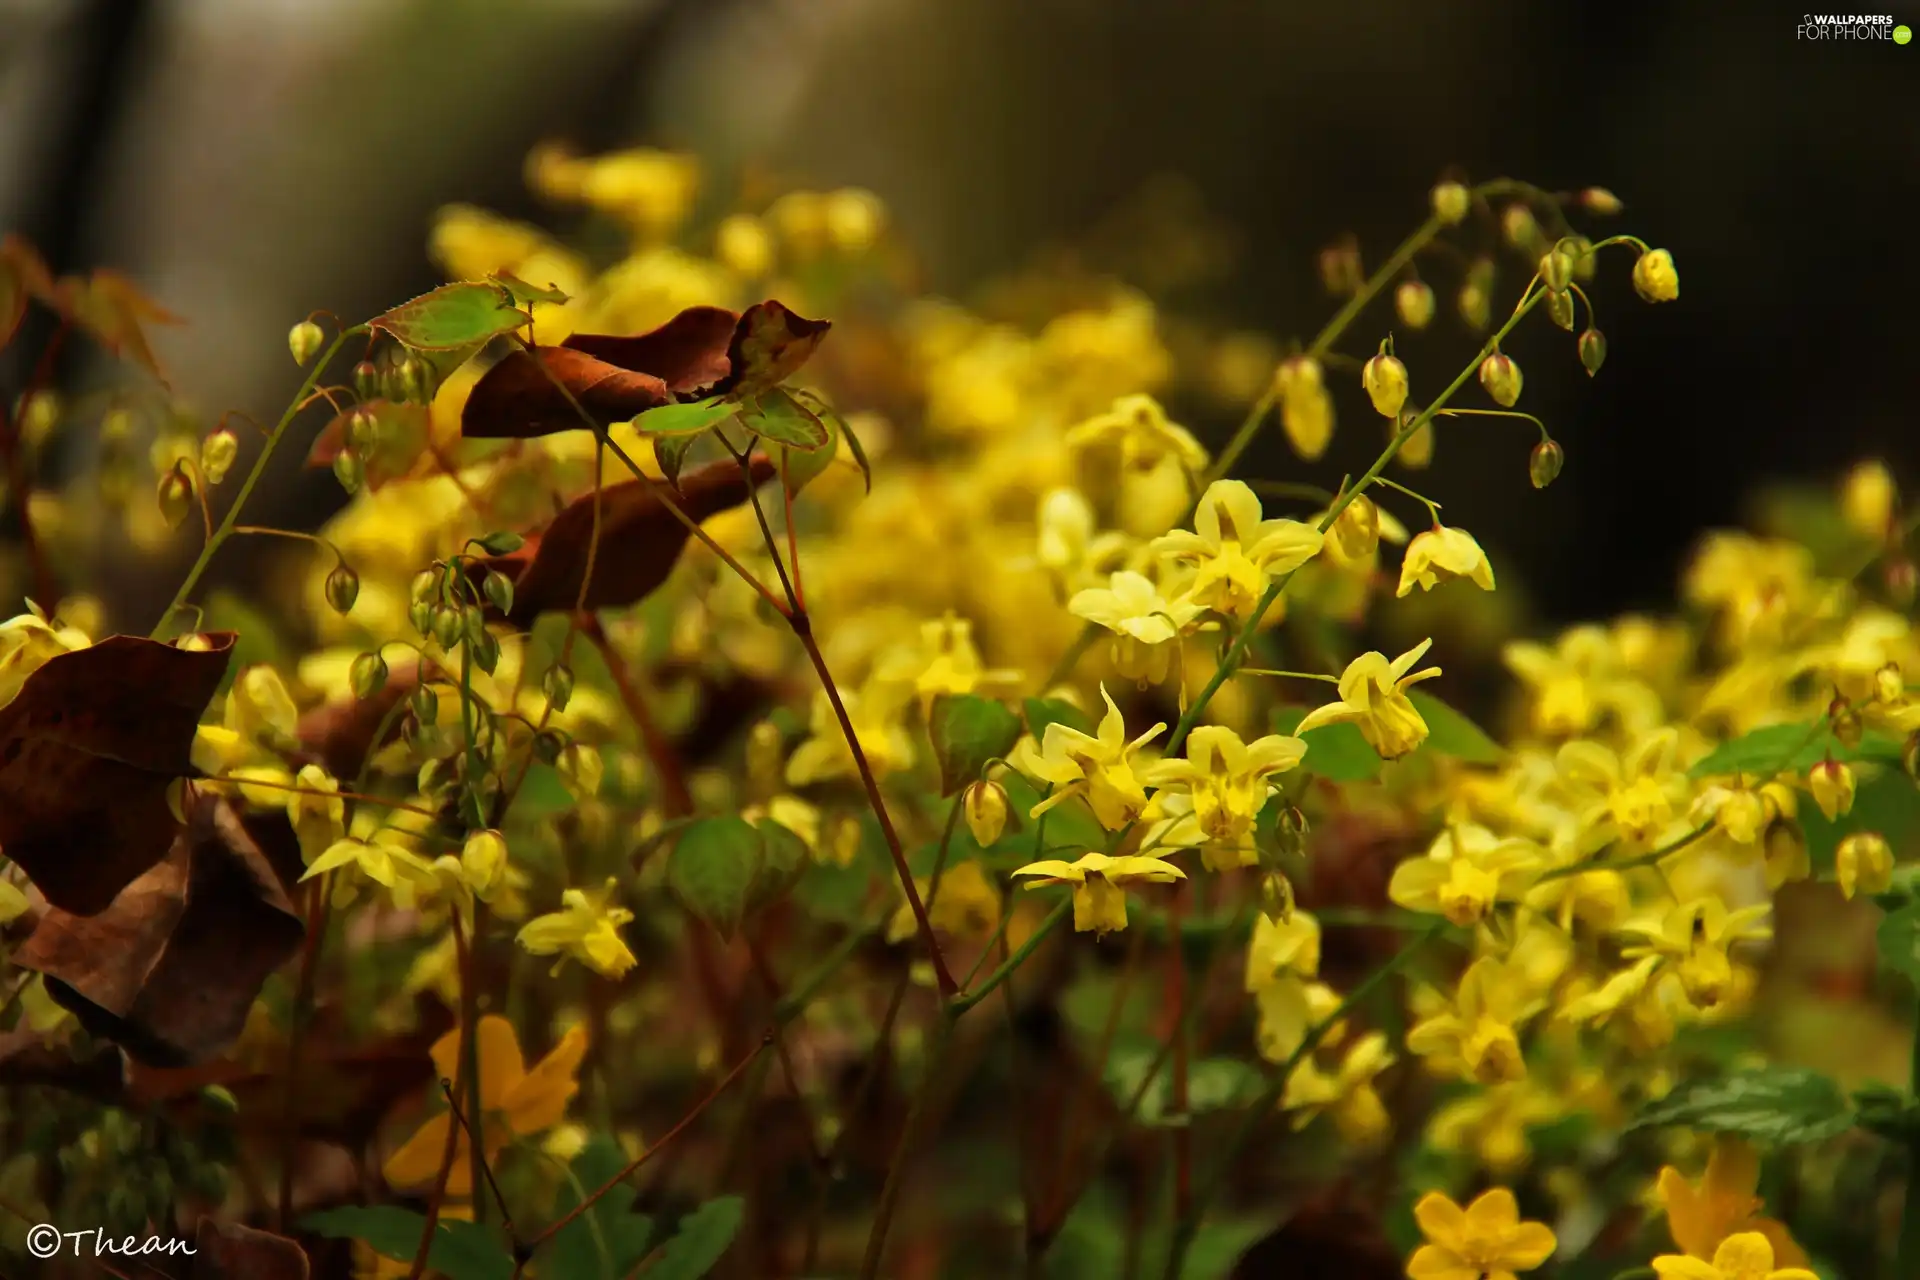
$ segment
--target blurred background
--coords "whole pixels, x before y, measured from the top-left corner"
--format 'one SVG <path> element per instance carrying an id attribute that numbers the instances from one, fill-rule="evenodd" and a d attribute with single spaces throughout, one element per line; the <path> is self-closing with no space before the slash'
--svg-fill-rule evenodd
<path id="1" fill-rule="evenodd" d="M 862 185 L 880 194 L 935 289 L 960 299 L 1051 245 L 1077 244 L 1129 200 L 1204 224 L 1223 253 L 1155 294 L 1167 310 L 1307 338 L 1334 309 L 1314 269 L 1317 250 L 1350 230 L 1376 263 L 1424 216 L 1428 187 L 1450 165 L 1476 180 L 1509 174 L 1560 190 L 1601 184 L 1627 203 L 1619 226 L 1673 250 L 1684 286 L 1678 304 L 1647 308 L 1630 292 L 1626 256 L 1605 260 L 1594 296 L 1612 355 L 1590 383 L 1563 333 L 1533 324 L 1508 349 L 1527 372 L 1527 404 L 1566 445 L 1566 473 L 1545 493 L 1525 486 L 1526 427 L 1497 422 L 1449 423 L 1424 486 L 1487 545 L 1506 582 L 1529 584 L 1542 621 L 1566 621 L 1670 601 L 1679 561 L 1702 526 L 1733 523 L 1763 480 L 1833 478 L 1853 459 L 1876 454 L 1916 476 L 1914 349 L 1920 344 L 1920 267 L 1910 233 L 1920 189 L 1920 46 L 1798 41 L 1798 14 L 1693 0 L 1554 6 L 1515 0 L 1355 0 L 1340 5 L 1226 0 L 81 0 L 0 0 L 0 228 L 29 236 L 58 273 L 117 265 L 191 324 L 157 335 L 176 390 L 213 416 L 230 407 L 270 420 L 299 381 L 283 335 L 315 307 L 356 320 L 439 283 L 424 249 L 432 210 L 457 200 L 540 221 L 522 183 L 522 157 L 543 138 L 591 151 L 641 144 L 691 149 L 720 169 L 750 163 L 813 185 Z M 1379 448 L 1356 396 L 1328 458 L 1306 468 L 1269 431 L 1242 473 L 1332 483 Z M 1442 320 L 1402 345 L 1421 400 L 1473 352 L 1441 286 Z M 145 627 L 173 580 L 127 572 L 103 585 L 124 622 Z M 289 456 L 266 498 L 323 513 L 339 489 Z M 1236 419 L 1221 407 L 1176 405 L 1176 415 L 1217 446 Z M 0 393 L 19 394 L 33 330 L 0 359 Z M 1343 345 L 1364 356 L 1392 321 L 1385 303 Z M 91 377 L 83 344 L 69 346 L 61 373 L 69 385 Z"/>

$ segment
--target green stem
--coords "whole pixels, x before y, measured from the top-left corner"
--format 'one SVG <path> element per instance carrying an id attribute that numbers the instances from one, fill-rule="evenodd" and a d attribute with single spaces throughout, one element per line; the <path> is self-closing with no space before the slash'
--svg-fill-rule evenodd
<path id="1" fill-rule="evenodd" d="M 1009 979 L 1026 959 L 1070 914 L 1073 905 L 1069 899 L 1056 908 L 1011 955 L 1008 960 L 995 969 L 976 989 L 956 994 L 948 1001 L 947 1010 L 950 1017 L 957 1018 L 989 995 L 996 988 Z"/>
<path id="2" fill-rule="evenodd" d="M 886 1238 L 904 1185 L 906 1169 L 930 1114 L 929 1104 L 958 1022 L 959 1012 L 950 1004 L 942 1013 L 938 1027 L 927 1051 L 922 1080 L 914 1095 L 898 1142 L 891 1158 L 868 1239 L 859 1280 L 877 1280 L 883 1258 Z"/>
<path id="3" fill-rule="evenodd" d="M 220 548 L 233 533 L 242 511 L 293 420 L 308 401 L 309 396 L 324 370 L 347 339 L 354 334 L 365 332 L 366 327 L 362 325 L 341 332 L 314 363 L 310 371 L 272 431 L 217 528 L 204 544 L 200 553 L 150 634 L 150 638 L 158 640 L 172 616 L 184 605 Z"/>

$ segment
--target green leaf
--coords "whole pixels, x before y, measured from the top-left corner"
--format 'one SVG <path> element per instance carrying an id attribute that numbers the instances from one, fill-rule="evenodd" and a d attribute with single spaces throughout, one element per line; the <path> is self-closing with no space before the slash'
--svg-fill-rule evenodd
<path id="1" fill-rule="evenodd" d="M 1348 723 L 1336 723 L 1319 727 L 1298 736 L 1309 746 L 1300 767 L 1319 776 L 1338 782 L 1366 781 L 1377 777 L 1385 763 L 1355 726 Z M 1275 732 L 1291 735 L 1308 710 L 1298 707 L 1284 707 L 1275 712 L 1274 719 Z"/>
<path id="2" fill-rule="evenodd" d="M 766 440 L 802 451 L 821 451 L 831 438 L 828 428 L 815 413 L 782 388 L 775 387 L 737 406 L 743 425 L 750 431 Z"/>
<path id="3" fill-rule="evenodd" d="M 655 438 L 654 443 L 655 456 L 668 483 L 676 485 L 687 457 L 698 437 L 694 435 L 671 435 Z"/>
<path id="4" fill-rule="evenodd" d="M 696 436 L 727 420 L 739 411 L 739 406 L 721 399 L 664 405 L 644 412 L 633 420 L 634 429 L 641 434 L 655 437 L 674 436 Z"/>
<path id="5" fill-rule="evenodd" d="M 1417 690 L 1409 690 L 1408 698 L 1428 725 L 1429 735 L 1423 745 L 1427 749 L 1474 764 L 1497 764 L 1504 756 L 1503 748 L 1476 724 L 1441 699 Z"/>
<path id="6" fill-rule="evenodd" d="M 496 335 L 511 332 L 530 323 L 530 315 L 512 306 L 512 294 L 500 285 L 477 282 L 452 283 L 395 307 L 370 321 L 371 328 L 385 331 L 410 348 L 423 351 L 450 350 L 477 345 Z"/>
<path id="7" fill-rule="evenodd" d="M 736 815 L 696 820 L 681 833 L 670 854 L 666 874 L 668 884 L 687 910 L 730 939 L 747 913 L 765 856 L 765 838 L 760 830 Z"/>
<path id="8" fill-rule="evenodd" d="M 500 271 L 488 275 L 488 280 L 507 290 L 515 303 L 524 306 L 537 302 L 557 305 L 567 303 L 569 295 L 550 284 L 544 288 L 532 284 L 507 271 Z"/>
<path id="9" fill-rule="evenodd" d="M 682 1219 L 675 1234 L 660 1251 L 658 1259 L 645 1273 L 650 1280 L 695 1280 L 708 1274 L 730 1247 L 742 1223 L 744 1212 L 744 1199 L 735 1195 L 709 1201 Z"/>
<path id="10" fill-rule="evenodd" d="M 423 1214 L 391 1206 L 349 1206 L 307 1215 L 299 1225 L 320 1236 L 361 1240 L 383 1256 L 403 1262 L 414 1258 L 427 1223 Z M 511 1280 L 516 1262 L 491 1230 L 474 1222 L 438 1218 L 427 1264 L 451 1280 Z"/>
<path id="11" fill-rule="evenodd" d="M 1772 1066 L 1733 1073 L 1718 1079 L 1682 1083 L 1664 1098 L 1643 1108 L 1629 1129 L 1678 1125 L 1698 1131 L 1735 1134 L 1763 1144 L 1786 1145 L 1824 1141 L 1845 1131 L 1855 1123 L 1854 1111 L 1836 1083 L 1826 1075 L 1800 1068 Z"/>
<path id="12" fill-rule="evenodd" d="M 1920 987 L 1920 902 L 1911 902 L 1881 919 L 1877 932 L 1877 944 L 1881 962 L 1884 966 L 1902 974 Z"/>
<path id="13" fill-rule="evenodd" d="M 796 390 L 791 393 L 804 407 L 813 412 L 827 430 L 828 440 L 823 447 L 808 450 L 792 449 L 785 446 L 773 446 L 771 450 L 788 493 L 797 495 L 810 483 L 828 470 L 837 459 L 837 443 L 844 426 L 842 418 L 819 397 L 806 392 Z"/>
<path id="14" fill-rule="evenodd" d="M 867 493 L 871 493 L 872 477 L 872 467 L 868 456 L 861 441 L 849 422 L 841 419 L 839 424 L 855 461 L 861 471 Z"/>
<path id="15" fill-rule="evenodd" d="M 1028 697 L 1022 705 L 1028 730 L 1037 741 L 1044 741 L 1046 726 L 1053 723 L 1061 723 L 1080 732 L 1092 735 L 1094 726 L 1080 709 L 1066 700 L 1057 698 Z"/>
<path id="16" fill-rule="evenodd" d="M 771 818 L 762 818 L 755 824 L 763 838 L 764 858 L 749 895 L 748 911 L 757 911 L 784 897 L 793 889 L 812 863 L 810 851 L 800 836 Z"/>
<path id="17" fill-rule="evenodd" d="M 528 768 L 518 791 L 514 797 L 510 812 L 515 821 L 532 821 L 571 807 L 576 803 L 557 770 L 550 765 L 535 760 Z"/>
<path id="18" fill-rule="evenodd" d="M 1006 756 L 1022 734 L 1021 717 L 1000 702 L 970 694 L 943 694 L 935 698 L 928 716 L 929 733 L 941 775 L 942 796 L 950 796 L 980 777 L 989 760 Z"/>
<path id="19" fill-rule="evenodd" d="M 1824 719 L 1816 724 L 1792 723 L 1765 726 L 1721 744 L 1689 768 L 1689 776 L 1696 778 L 1721 774 L 1746 773 L 1804 772 L 1829 756 L 1836 761 L 1874 761 L 1898 763 L 1902 744 L 1880 733 L 1867 731 L 1853 747 L 1840 742 Z"/>
<path id="20" fill-rule="evenodd" d="M 587 1280 L 622 1280 L 648 1252 L 654 1230 L 651 1218 L 630 1211 L 631 1194 L 616 1190 L 598 1200 L 583 1215 L 561 1230 L 539 1255 L 543 1274 Z M 606 1135 L 595 1135 L 575 1157 L 558 1192 L 551 1216 L 557 1222 L 594 1192 L 624 1171 L 629 1161 L 618 1143 Z"/>

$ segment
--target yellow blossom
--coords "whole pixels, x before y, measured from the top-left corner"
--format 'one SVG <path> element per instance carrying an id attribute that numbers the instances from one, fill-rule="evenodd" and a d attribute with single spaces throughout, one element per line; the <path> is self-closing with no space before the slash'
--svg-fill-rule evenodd
<path id="1" fill-rule="evenodd" d="M 90 642 L 85 634 L 70 626 L 54 626 L 30 603 L 30 612 L 0 623 L 0 707 L 12 701 L 27 678 L 50 658 L 88 646 Z"/>
<path id="2" fill-rule="evenodd" d="M 1453 578 L 1467 578 L 1484 590 L 1493 590 L 1495 585 L 1493 570 L 1483 550 L 1470 533 L 1460 528 L 1436 525 L 1431 529 L 1416 535 L 1405 552 L 1396 596 L 1405 598 L 1416 585 L 1427 591 L 1441 581 Z"/>
<path id="3" fill-rule="evenodd" d="M 895 681 L 874 681 L 860 689 L 843 692 L 843 703 L 868 762 L 876 775 L 882 776 L 911 764 L 914 747 L 901 718 L 913 696 L 913 686 Z M 796 747 L 787 762 L 786 779 L 794 787 L 843 778 L 857 778 L 857 768 L 829 696 L 823 691 L 815 695 L 809 728 L 810 736 Z"/>
<path id="4" fill-rule="evenodd" d="M 1324 385 L 1322 369 L 1318 361 L 1299 355 L 1282 362 L 1275 371 L 1274 389 L 1279 399 L 1283 431 L 1297 454 L 1304 460 L 1314 461 L 1324 454 L 1334 429 L 1334 404 Z"/>
<path id="5" fill-rule="evenodd" d="M 1561 745 L 1555 763 L 1578 809 L 1580 826 L 1589 844 L 1601 844 L 1616 836 L 1635 842 L 1646 842 L 1661 832 L 1674 815 L 1687 790 L 1686 777 L 1675 768 L 1678 735 L 1671 729 L 1661 729 L 1638 737 L 1624 756 L 1594 740 L 1578 740 Z"/>
<path id="6" fill-rule="evenodd" d="M 1409 1051 L 1432 1060 L 1436 1069 L 1484 1084 L 1522 1079 L 1527 1071 L 1516 1029 L 1540 1009 L 1542 1003 L 1522 977 L 1495 957 L 1484 956 L 1474 962 L 1462 977 L 1453 1001 L 1440 1012 L 1422 1020 L 1410 1030 L 1405 1041 Z"/>
<path id="7" fill-rule="evenodd" d="M 1303 1061 L 1288 1078 L 1280 1106 L 1291 1113 L 1295 1129 L 1303 1128 L 1323 1112 L 1331 1116 L 1343 1139 L 1358 1146 L 1369 1146 L 1388 1133 L 1392 1124 L 1374 1082 L 1395 1060 L 1384 1034 L 1375 1032 L 1365 1035 L 1348 1048 L 1335 1072 L 1325 1072 L 1311 1061 Z"/>
<path id="8" fill-rule="evenodd" d="M 1758 1150 L 1737 1137 L 1722 1135 L 1715 1139 L 1704 1174 L 1696 1185 L 1672 1166 L 1662 1167 L 1657 1180 L 1657 1194 L 1666 1211 L 1668 1230 L 1676 1246 L 1686 1255 L 1703 1260 L 1712 1258 L 1716 1249 L 1732 1234 L 1759 1233 L 1771 1243 L 1775 1259 L 1783 1265 L 1798 1266 L 1807 1260 L 1782 1223 L 1758 1215 L 1763 1203 L 1756 1194 L 1761 1170 Z"/>
<path id="9" fill-rule="evenodd" d="M 562 896 L 562 910 L 537 917 L 523 926 L 516 937 L 521 947 L 533 955 L 561 954 L 552 971 L 556 974 L 568 955 L 604 976 L 617 979 L 623 977 L 637 961 L 620 936 L 619 929 L 634 918 L 631 910 L 606 905 L 618 882 L 609 877 L 604 894 L 590 895 L 579 889 L 567 889 Z"/>
<path id="10" fill-rule="evenodd" d="M 1245 990 L 1256 993 L 1288 976 L 1307 980 L 1317 975 L 1320 959 L 1321 928 L 1316 920 L 1308 911 L 1296 910 L 1284 923 L 1276 924 L 1264 914 L 1256 917 L 1248 948 L 1245 972 Z"/>
<path id="11" fill-rule="evenodd" d="M 1542 1223 L 1521 1220 L 1513 1192 L 1499 1186 L 1483 1193 L 1464 1209 L 1441 1192 L 1429 1192 L 1414 1207 L 1414 1216 L 1427 1242 L 1418 1248 L 1406 1264 L 1410 1280 L 1508 1280 L 1514 1273 L 1534 1270 L 1558 1248 L 1555 1234 Z"/>
<path id="12" fill-rule="evenodd" d="M 369 840 L 350 838 L 338 840 L 310 861 L 301 882 L 331 872 L 341 872 L 334 877 L 332 900 L 336 907 L 347 906 L 357 895 L 360 880 L 371 882 L 386 890 L 397 908 L 411 909 L 420 895 L 431 895 L 439 886 L 430 864 L 411 848 L 404 833 L 382 828 Z"/>
<path id="13" fill-rule="evenodd" d="M 1858 892 L 1872 894 L 1885 892 L 1890 886 L 1894 860 L 1893 850 L 1885 837 L 1875 831 L 1852 832 L 1842 839 L 1836 849 L 1836 876 L 1844 896 L 1850 899 Z"/>
<path id="14" fill-rule="evenodd" d="M 1674 905 L 1656 920 L 1632 922 L 1621 927 L 1622 934 L 1642 940 L 1622 948 L 1623 959 L 1655 958 L 1674 969 L 1690 1001 L 1698 1008 L 1712 1008 L 1728 994 L 1735 980 L 1729 950 L 1741 942 L 1771 939 L 1771 929 L 1760 922 L 1771 912 L 1766 903 L 1730 911 L 1719 897 L 1709 896 Z"/>
<path id="15" fill-rule="evenodd" d="M 309 764 L 302 767 L 294 781 L 301 790 L 285 793 L 287 813 L 299 843 L 303 860 L 309 864 L 345 836 L 345 801 L 340 797 L 338 783 L 319 765 Z"/>
<path id="16" fill-rule="evenodd" d="M 1166 679 L 1179 638 L 1193 627 L 1203 609 L 1186 595 L 1169 600 L 1151 580 L 1136 571 L 1114 571 L 1105 588 L 1089 588 L 1074 594 L 1068 605 L 1069 611 L 1116 634 L 1111 647 L 1115 670 L 1121 677 L 1157 684 Z"/>
<path id="17" fill-rule="evenodd" d="M 1679 295 L 1679 283 L 1676 269 L 1670 252 L 1664 249 L 1655 249 L 1643 254 L 1636 260 L 1632 273 L 1633 286 L 1643 299 L 1649 302 L 1675 301 Z"/>
<path id="18" fill-rule="evenodd" d="M 1047 724 L 1038 754 L 1029 756 L 1023 768 L 1033 776 L 1054 785 L 1052 793 L 1033 807 L 1028 816 L 1036 817 L 1074 795 L 1084 795 L 1103 827 L 1118 831 L 1139 817 L 1147 804 L 1143 783 L 1132 768 L 1132 755 L 1166 729 L 1161 722 L 1131 741 L 1126 739 L 1124 718 L 1103 685 L 1100 691 L 1108 709 L 1093 737 L 1057 721 Z"/>
<path id="19" fill-rule="evenodd" d="M 1430 638 L 1389 662 L 1381 652 L 1371 650 L 1350 662 L 1338 681 L 1340 701 L 1324 705 L 1309 712 L 1294 729 L 1297 735 L 1330 723 L 1353 723 L 1378 754 L 1392 760 L 1415 750 L 1427 737 L 1428 726 L 1405 694 L 1410 685 L 1441 675 L 1439 667 L 1408 674 L 1433 644 Z"/>
<path id="20" fill-rule="evenodd" d="M 1270 734 L 1248 744 L 1227 727 L 1207 725 L 1194 728 L 1185 742 L 1186 757 L 1163 760 L 1148 770 L 1147 783 L 1163 790 L 1158 799 L 1164 812 L 1174 816 L 1169 825 L 1149 833 L 1148 844 L 1164 841 L 1178 847 L 1204 846 L 1213 864 L 1250 865 L 1254 860 L 1252 839 L 1256 817 L 1277 788 L 1270 778 L 1297 766 L 1306 753 L 1306 743 L 1297 737 Z"/>
<path id="21" fill-rule="evenodd" d="M 981 941 L 991 934 L 998 923 L 1002 908 L 1001 894 L 977 859 L 968 859 L 947 868 L 941 877 L 936 895 L 930 877 L 915 877 L 916 890 L 927 908 L 930 923 L 940 932 L 971 941 Z M 886 938 L 889 943 L 899 943 L 915 936 L 917 923 L 910 906 L 903 901 L 889 921 Z"/>
<path id="22" fill-rule="evenodd" d="M 1730 1236 L 1716 1248 L 1711 1263 L 1686 1255 L 1662 1255 L 1654 1257 L 1652 1265 L 1660 1280 L 1820 1280 L 1814 1272 L 1802 1267 L 1776 1267 L 1775 1249 L 1766 1236 L 1758 1232 L 1748 1232 Z"/>
<path id="23" fill-rule="evenodd" d="M 1530 1128 L 1564 1117 L 1570 1108 L 1554 1093 L 1528 1078 L 1469 1092 L 1441 1106 L 1430 1120 L 1427 1132 L 1430 1143 L 1439 1151 L 1471 1153 L 1496 1177 L 1507 1177 L 1525 1167 L 1531 1156 Z"/>
<path id="24" fill-rule="evenodd" d="M 1456 926 L 1469 927 L 1481 921 L 1496 900 L 1514 900 L 1542 861 L 1541 850 L 1531 842 L 1516 838 L 1501 839 L 1485 828 L 1469 824 L 1442 833 L 1425 857 L 1410 859 L 1396 867 L 1387 891 L 1392 901 L 1409 910 L 1443 915 Z"/>
<path id="25" fill-rule="evenodd" d="M 1824 816 L 1831 822 L 1850 810 L 1854 800 L 1856 788 L 1854 773 L 1847 764 L 1829 759 L 1814 766 L 1808 773 L 1807 787 Z"/>
<path id="26" fill-rule="evenodd" d="M 1034 884 L 1074 884 L 1073 898 L 1075 931 L 1092 931 L 1099 935 L 1127 928 L 1126 898 L 1122 885 L 1130 879 L 1162 884 L 1186 877 L 1183 870 L 1158 858 L 1142 856 L 1111 857 L 1097 852 L 1088 852 L 1071 864 L 1061 860 L 1043 860 L 1018 868 L 1012 875 L 1045 877 Z"/>
<path id="27" fill-rule="evenodd" d="M 1843 483 L 1840 503 L 1842 515 L 1850 529 L 1860 537 L 1876 542 L 1884 541 L 1890 532 L 1898 502 L 1898 488 L 1885 462 L 1870 459 L 1857 465 L 1849 471 Z"/>
<path id="28" fill-rule="evenodd" d="M 1210 484 L 1195 510 L 1193 531 L 1176 530 L 1153 540 L 1153 551 L 1181 564 L 1194 566 L 1196 573 L 1188 594 L 1199 605 L 1235 619 L 1248 619 L 1272 577 L 1292 572 L 1318 553 L 1324 537 L 1316 527 L 1292 520 L 1264 518 L 1260 500 L 1244 482 L 1225 480 Z"/>
<path id="29" fill-rule="evenodd" d="M 1129 395 L 1116 400 L 1110 410 L 1071 427 L 1065 438 L 1069 446 L 1117 445 L 1121 465 L 1128 470 L 1150 470 L 1171 459 L 1187 472 L 1197 472 L 1205 468 L 1209 459 L 1205 450 L 1187 429 L 1169 420 L 1160 404 L 1149 395 Z"/>

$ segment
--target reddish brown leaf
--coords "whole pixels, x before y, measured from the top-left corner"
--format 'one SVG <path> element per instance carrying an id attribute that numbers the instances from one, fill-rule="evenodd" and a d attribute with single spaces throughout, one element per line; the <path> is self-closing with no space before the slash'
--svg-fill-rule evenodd
<path id="1" fill-rule="evenodd" d="M 308 1280 L 310 1272 L 307 1256 L 298 1243 L 290 1238 L 235 1223 L 217 1221 L 209 1216 L 200 1219 L 196 1232 L 192 1280 Z"/>
<path id="2" fill-rule="evenodd" d="M 399 734 L 398 716 L 389 721 L 389 713 L 415 690 L 420 680 L 418 658 L 404 658 L 391 665 L 386 684 L 373 697 L 363 700 L 351 696 L 317 706 L 300 717 L 295 734 L 304 749 L 316 758 L 333 777 L 344 782 L 357 776 L 369 752 Z M 373 740 L 384 722 L 389 727 L 379 743 Z"/>
<path id="3" fill-rule="evenodd" d="M 191 651 L 139 637 L 113 636 L 92 647 L 55 656 L 28 677 L 15 700 L 0 710 L 0 851 L 21 867 L 53 907 L 83 915 L 103 911 L 125 887 L 167 855 L 178 827 L 164 798 L 172 780 L 192 774 L 190 754 L 196 727 L 226 670 L 234 634 L 208 634 L 209 650 Z"/>
<path id="4" fill-rule="evenodd" d="M 347 447 L 350 437 L 350 420 L 355 413 L 363 410 L 373 414 L 374 444 L 361 452 L 367 486 L 372 490 L 410 473 L 425 451 L 429 441 L 430 416 L 428 406 L 377 399 L 337 414 L 314 440 L 305 463 L 310 467 L 331 467 L 340 452 Z"/>
<path id="5" fill-rule="evenodd" d="M 633 337 L 575 334 L 558 347 L 536 347 L 537 357 L 518 350 L 496 364 L 475 384 L 463 411 L 463 434 L 473 438 L 525 438 L 586 427 L 579 414 L 554 382 L 558 380 L 600 427 L 623 422 L 660 405 L 724 395 L 751 394 L 780 381 L 803 365 L 829 329 L 829 322 L 802 319 L 776 301 L 766 301 L 739 315 L 718 307 L 690 307 L 654 331 Z"/>
<path id="6" fill-rule="evenodd" d="M 185 322 L 145 295 L 127 276 L 112 270 L 96 269 L 89 278 L 63 278 L 57 285 L 58 306 L 67 317 L 86 330 L 109 351 L 136 362 L 165 384 L 166 379 L 148 343 L 144 326 L 148 324 L 177 325 Z"/>
<path id="7" fill-rule="evenodd" d="M 49 993 L 95 1035 L 116 1042 L 135 1060 L 165 1067 L 210 1060 L 237 1038 L 265 979 L 296 953 L 305 930 L 272 867 L 226 800 L 202 793 L 194 798 L 188 822 L 166 859 L 130 884 L 105 912 L 83 917 L 51 908 L 13 958 L 19 966 L 43 973 Z"/>
<path id="8" fill-rule="evenodd" d="M 1349 1203 L 1344 1192 L 1337 1192 L 1304 1205 L 1285 1224 L 1250 1247 L 1231 1272 L 1232 1280 L 1262 1280 L 1274 1276 L 1338 1277 L 1342 1280 L 1397 1280 L 1404 1275 L 1399 1257 L 1372 1211 Z"/>
<path id="9" fill-rule="evenodd" d="M 76 1058 L 66 1046 L 48 1044 L 32 1030 L 21 1029 L 0 1033 L 0 1086 L 39 1085 L 64 1089 L 116 1105 L 125 1101 L 125 1060 L 120 1052 L 108 1047 L 99 1047 L 83 1058 Z"/>
<path id="10" fill-rule="evenodd" d="M 54 294 L 51 277 L 44 263 L 32 246 L 23 237 L 10 233 L 0 240 L 0 349 L 8 346 L 22 319 L 30 296 L 50 300 Z"/>
<path id="11" fill-rule="evenodd" d="M 601 493 L 601 537 L 592 581 L 583 601 L 589 610 L 634 604 L 658 588 L 668 578 L 691 533 L 658 496 L 667 486 L 637 479 L 604 487 Z M 516 553 L 488 560 L 487 567 L 507 575 L 515 585 L 511 623 L 527 627 L 542 612 L 573 610 L 581 600 L 581 585 L 594 528 L 594 496 L 590 493 L 568 505 L 545 529 L 532 535 Z M 729 458 L 707 464 L 681 476 L 675 505 L 697 522 L 739 505 L 749 497 L 748 483 L 737 464 Z M 774 477 L 774 464 L 764 454 L 750 458 L 754 487 Z"/>

